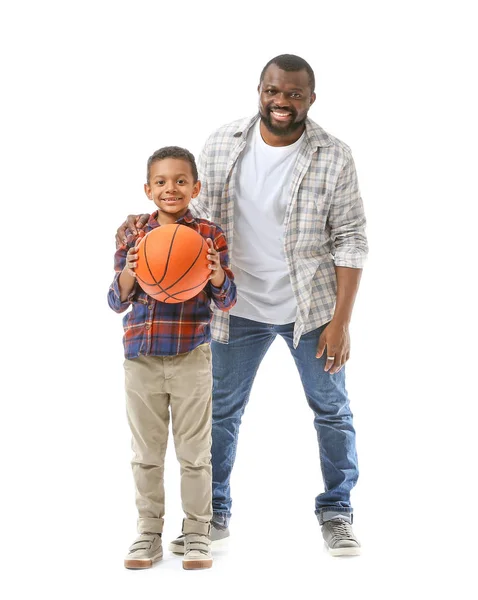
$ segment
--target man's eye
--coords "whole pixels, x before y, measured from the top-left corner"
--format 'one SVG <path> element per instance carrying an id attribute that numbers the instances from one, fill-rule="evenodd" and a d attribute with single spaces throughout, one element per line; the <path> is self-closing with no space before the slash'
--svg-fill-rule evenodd
<path id="1" fill-rule="evenodd" d="M 275 90 L 266 90 L 266 94 L 271 95 L 275 95 L 276 91 L 275 93 Z"/>
<path id="2" fill-rule="evenodd" d="M 302 97 L 301 94 L 297 93 L 291 93 L 291 97 L 295 99 L 300 99 Z"/>

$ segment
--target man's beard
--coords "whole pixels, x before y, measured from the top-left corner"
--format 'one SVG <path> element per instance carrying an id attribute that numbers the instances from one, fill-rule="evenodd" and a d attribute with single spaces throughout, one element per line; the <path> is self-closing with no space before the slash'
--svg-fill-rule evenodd
<path id="1" fill-rule="evenodd" d="M 298 121 L 294 121 L 295 116 L 296 118 L 296 113 L 292 112 L 292 121 L 286 126 L 277 126 L 272 123 L 270 114 L 272 109 L 266 108 L 265 111 L 265 115 L 260 112 L 260 116 L 262 121 L 268 130 L 270 132 L 274 135 L 282 137 L 286 137 L 297 131 L 305 125 L 306 117 L 302 120 Z"/>

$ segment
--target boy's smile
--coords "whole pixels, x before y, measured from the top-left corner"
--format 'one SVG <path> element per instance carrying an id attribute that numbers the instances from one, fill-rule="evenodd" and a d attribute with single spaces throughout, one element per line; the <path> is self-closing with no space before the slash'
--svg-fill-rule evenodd
<path id="1" fill-rule="evenodd" d="M 149 181 L 145 186 L 145 193 L 155 204 L 159 208 L 158 221 L 163 224 L 173 223 L 187 212 L 190 200 L 198 195 L 200 188 L 200 182 L 194 180 L 190 163 L 186 160 L 175 158 L 165 158 L 152 163 L 149 172 Z"/>

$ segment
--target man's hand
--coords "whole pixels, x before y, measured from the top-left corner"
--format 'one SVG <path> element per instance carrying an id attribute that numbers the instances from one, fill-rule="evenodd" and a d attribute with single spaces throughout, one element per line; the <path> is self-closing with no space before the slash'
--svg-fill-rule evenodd
<path id="1" fill-rule="evenodd" d="M 326 362 L 324 370 L 332 374 L 336 373 L 341 370 L 350 357 L 350 338 L 349 334 L 348 323 L 333 320 L 326 326 L 319 339 L 316 357 L 321 358 L 326 347 Z"/>
<path id="2" fill-rule="evenodd" d="M 223 285 L 225 278 L 225 274 L 220 263 L 220 257 L 219 253 L 215 250 L 214 245 L 212 239 L 207 238 L 208 249 L 208 253 L 207 257 L 210 262 L 209 268 L 210 268 L 212 272 L 209 278 L 211 284 L 216 287 L 220 287 Z"/>
<path id="3" fill-rule="evenodd" d="M 116 248 L 118 248 L 126 244 L 126 229 L 129 228 L 134 235 L 138 235 L 139 231 L 143 229 L 147 222 L 150 216 L 149 214 L 141 214 L 139 215 L 128 215 L 127 219 L 117 230 L 115 238 Z"/>

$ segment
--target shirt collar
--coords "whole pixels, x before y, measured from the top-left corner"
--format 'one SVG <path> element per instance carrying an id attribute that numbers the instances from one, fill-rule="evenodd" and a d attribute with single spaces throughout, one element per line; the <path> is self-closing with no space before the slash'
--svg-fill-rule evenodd
<path id="1" fill-rule="evenodd" d="M 181 224 L 183 223 L 190 224 L 196 221 L 192 214 L 189 208 L 186 213 L 175 222 Z M 157 218 L 159 210 L 155 210 L 150 216 L 147 225 L 152 229 L 161 226 Z"/>
<path id="2" fill-rule="evenodd" d="M 309 118 L 306 118 L 306 125 L 305 136 L 309 144 L 312 148 L 321 147 L 327 147 L 333 145 L 333 142 L 329 135 L 319 125 Z M 260 117 L 259 112 L 251 118 L 247 119 L 240 122 L 237 129 L 233 134 L 233 137 L 238 138 L 246 138 L 249 130 Z"/>

